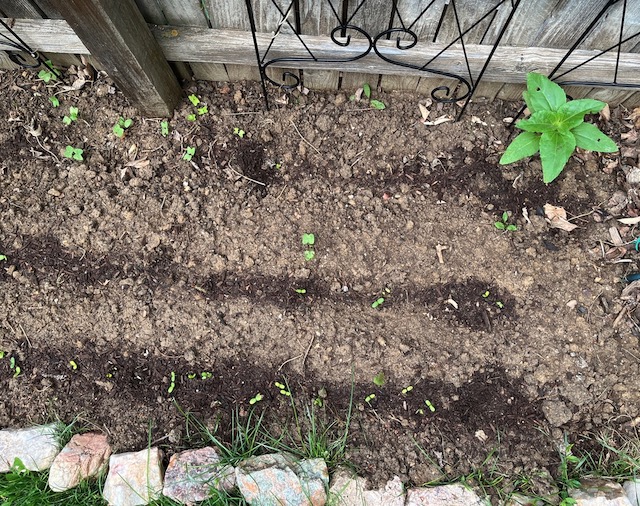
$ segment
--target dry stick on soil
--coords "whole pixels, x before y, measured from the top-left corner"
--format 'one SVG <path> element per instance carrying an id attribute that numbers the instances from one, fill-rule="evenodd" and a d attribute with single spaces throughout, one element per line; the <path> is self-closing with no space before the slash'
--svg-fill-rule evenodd
<path id="1" fill-rule="evenodd" d="M 288 359 L 284 362 L 278 367 L 277 372 L 278 372 L 287 364 L 299 358 L 301 358 L 305 355 L 301 354 L 294 357 Z"/>
<path id="2" fill-rule="evenodd" d="M 291 119 L 290 122 L 298 134 L 305 143 L 309 145 L 312 149 L 316 151 L 317 154 L 321 155 L 320 151 L 303 136 L 300 132 L 295 124 Z"/>
<path id="3" fill-rule="evenodd" d="M 313 343 L 315 339 L 315 334 L 314 332 L 311 339 L 303 357 L 302 362 L 302 371 L 304 376 L 305 370 L 305 365 L 306 359 L 309 353 Z"/>
<path id="4" fill-rule="evenodd" d="M 444 264 L 444 260 L 442 252 L 448 249 L 448 247 L 443 245 L 437 244 L 435 248 L 436 248 L 437 257 L 440 264 Z"/>
<path id="5" fill-rule="evenodd" d="M 246 179 L 254 183 L 264 186 L 266 186 L 266 183 L 261 182 L 251 178 L 243 174 L 236 170 L 228 164 L 228 168 L 241 177 Z"/>

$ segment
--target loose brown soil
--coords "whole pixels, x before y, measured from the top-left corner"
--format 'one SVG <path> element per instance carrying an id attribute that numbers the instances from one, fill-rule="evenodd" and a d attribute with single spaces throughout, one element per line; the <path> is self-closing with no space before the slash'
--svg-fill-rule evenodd
<path id="1" fill-rule="evenodd" d="M 347 457 L 376 483 L 397 474 L 414 485 L 441 477 L 436 464 L 451 478 L 480 465 L 492 449 L 499 450 L 501 466 L 510 474 L 553 466 L 563 430 L 574 436 L 608 427 L 627 434 L 634 430 L 640 405 L 637 325 L 629 316 L 612 325 L 623 306 L 621 277 L 636 269 L 637 254 L 630 245 L 626 263 L 611 263 L 599 251 L 609 250 L 609 228 L 617 223 L 602 209 L 625 178 L 620 168 L 604 171 L 608 160 L 585 152 L 574 158 L 557 182 L 543 186 L 538 160 L 504 169 L 496 163 L 512 135 L 502 118 L 513 115 L 519 104 L 473 103 L 462 121 L 427 127 L 419 123 L 418 95 L 381 94 L 388 109 L 379 112 L 348 100 L 348 93 L 293 95 L 290 103 L 265 113 L 258 84 L 193 84 L 171 120 L 169 137 L 160 135 L 160 119 L 140 118 L 104 77 L 80 91 L 60 94 L 61 108 L 52 108 L 48 97 L 60 87 L 47 87 L 29 74 L 0 72 L 0 157 L 0 253 L 7 255 L 0 272 L 0 351 L 1 426 L 18 426 L 59 417 L 67 421 L 79 414 L 110 433 L 118 451 L 142 448 L 150 437 L 172 452 L 185 444 L 184 418 L 175 404 L 211 424 L 221 418 L 223 430 L 234 409 L 247 413 L 250 399 L 260 391 L 266 398 L 256 405 L 271 425 L 291 425 L 291 408 L 272 383 L 286 378 L 294 395 L 303 405 L 327 390 L 319 417 L 345 423 L 353 385 L 353 416 Z M 549 228 L 542 215 L 546 202 L 564 207 L 580 227 L 571 233 Z M 603 127 L 617 142 L 629 128 L 619 108 Z M 185 117 L 195 111 L 185 98 L 195 92 L 210 110 L 194 122 Z M 315 233 L 315 259 L 305 261 L 302 233 Z M 119 116 L 135 119 L 122 140 L 111 132 Z M 516 232 L 499 232 L 493 223 L 507 210 Z M 65 145 L 84 148 L 84 163 L 63 158 Z M 71 105 L 79 107 L 80 119 L 67 127 L 60 120 Z M 192 162 L 181 159 L 188 145 L 197 148 Z M 379 388 L 371 379 L 382 370 L 388 381 Z M 457 110 L 432 106 L 432 118 Z M 42 132 L 37 138 L 28 132 L 32 119 Z M 176 373 L 175 391 L 168 393 L 171 371 Z M 15 379 L 9 357 L 22 369 Z M 621 233 L 629 242 L 635 233 L 627 227 Z M 386 300 L 378 309 L 370 305 L 381 296 Z M 561 409 L 559 419 L 543 405 Z M 447 246 L 439 263 L 436 246 Z M 211 371 L 210 379 L 188 376 Z"/>

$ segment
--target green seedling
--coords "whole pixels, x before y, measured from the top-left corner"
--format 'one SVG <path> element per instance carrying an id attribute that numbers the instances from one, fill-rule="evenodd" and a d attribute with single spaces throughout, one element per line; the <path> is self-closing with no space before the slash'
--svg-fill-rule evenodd
<path id="1" fill-rule="evenodd" d="M 237 127 L 234 127 L 233 133 L 237 136 L 242 139 L 245 135 L 245 131 L 244 130 Z"/>
<path id="2" fill-rule="evenodd" d="M 5 356 L 5 352 L 0 350 L 0 359 L 3 359 Z"/>
<path id="3" fill-rule="evenodd" d="M 304 253 L 305 259 L 306 261 L 310 261 L 314 259 L 315 257 L 315 252 L 312 250 L 306 250 Z"/>
<path id="4" fill-rule="evenodd" d="M 187 161 L 191 161 L 194 155 L 195 155 L 196 149 L 195 147 L 188 146 L 184 155 L 183 154 L 183 159 Z"/>
<path id="5" fill-rule="evenodd" d="M 295 289 L 295 292 L 299 294 L 306 294 L 307 292 L 307 290 L 303 288 L 297 288 L 299 289 Z"/>
<path id="6" fill-rule="evenodd" d="M 54 108 L 56 108 L 60 106 L 60 102 L 58 98 L 56 96 L 52 96 L 48 98 Z"/>
<path id="7" fill-rule="evenodd" d="M 191 380 L 196 378 L 197 376 L 197 374 L 195 373 L 188 373 L 187 376 L 187 378 Z"/>
<path id="8" fill-rule="evenodd" d="M 432 413 L 434 413 L 436 410 L 435 406 L 432 404 L 430 400 L 424 400 L 425 404 Z"/>
<path id="9" fill-rule="evenodd" d="M 64 156 L 67 158 L 73 159 L 78 161 L 82 161 L 84 160 L 83 156 L 84 150 L 80 148 L 76 148 L 72 146 L 68 145 L 65 147 Z"/>
<path id="10" fill-rule="evenodd" d="M 280 170 L 282 167 L 282 163 L 278 162 L 274 164 L 274 166 L 276 170 Z"/>
<path id="11" fill-rule="evenodd" d="M 323 399 L 319 396 L 313 399 L 313 405 L 319 407 L 323 407 L 324 403 Z"/>
<path id="12" fill-rule="evenodd" d="M 21 373 L 21 369 L 20 366 L 18 366 L 14 357 L 10 357 L 10 369 L 14 371 L 13 378 L 17 378 Z"/>
<path id="13" fill-rule="evenodd" d="M 196 121 L 197 118 L 195 114 L 192 113 L 187 115 L 187 120 L 190 121 Z"/>
<path id="14" fill-rule="evenodd" d="M 69 366 L 70 366 L 72 370 L 76 371 L 78 369 L 78 365 L 77 364 L 74 360 L 70 360 L 69 362 Z"/>
<path id="15" fill-rule="evenodd" d="M 488 298 L 490 295 L 490 291 L 488 290 L 486 291 L 482 294 L 483 299 L 484 298 Z"/>
<path id="16" fill-rule="evenodd" d="M 199 115 L 203 115 L 208 113 L 208 109 L 207 105 L 205 105 L 197 109 L 198 116 Z"/>
<path id="17" fill-rule="evenodd" d="M 201 372 L 200 376 L 202 380 L 205 380 L 209 379 L 213 377 L 213 375 L 211 372 L 207 371 L 202 371 L 204 372 Z"/>
<path id="18" fill-rule="evenodd" d="M 315 235 L 312 233 L 304 233 L 302 236 L 302 245 L 307 247 L 304 253 L 305 260 L 309 261 L 315 259 L 315 252 L 313 248 L 315 244 Z"/>
<path id="19" fill-rule="evenodd" d="M 365 398 L 365 402 L 370 406 L 371 406 L 371 402 L 376 398 L 376 395 L 372 393 L 372 394 L 367 395 Z"/>
<path id="20" fill-rule="evenodd" d="M 65 125 L 69 126 L 72 122 L 77 121 L 79 112 L 79 110 L 77 107 L 71 106 L 69 110 L 69 116 L 65 115 L 62 120 Z"/>
<path id="21" fill-rule="evenodd" d="M 48 68 L 40 70 L 37 76 L 46 83 L 57 80 L 57 76 L 52 63 L 50 59 L 45 62 Z"/>
<path id="22" fill-rule="evenodd" d="M 170 376 L 170 384 L 168 390 L 167 389 L 168 394 L 172 394 L 173 390 L 174 391 L 176 384 L 175 385 L 176 375 L 174 371 L 171 371 Z"/>
<path id="23" fill-rule="evenodd" d="M 124 119 L 123 117 L 119 117 L 117 123 L 113 126 L 112 130 L 114 134 L 118 137 L 122 138 L 124 136 L 125 130 L 129 128 L 133 124 L 133 120 L 128 118 L 129 119 Z"/>
<path id="24" fill-rule="evenodd" d="M 380 297 L 374 301 L 371 305 L 371 307 L 375 309 L 379 307 L 385 302 L 385 298 L 384 297 Z"/>
<path id="25" fill-rule="evenodd" d="M 496 301 L 496 303 L 495 303 L 498 308 L 503 309 L 504 307 L 504 303 L 500 301 Z"/>
<path id="26" fill-rule="evenodd" d="M 7 260 L 7 256 L 3 254 L 0 254 L 0 261 L 5 261 Z"/>
<path id="27" fill-rule="evenodd" d="M 194 107 L 197 107 L 200 103 L 200 99 L 194 94 L 192 94 L 188 96 L 189 101 L 191 102 Z"/>
<path id="28" fill-rule="evenodd" d="M 373 383 L 377 386 L 382 387 L 386 382 L 386 378 L 384 372 L 383 373 L 382 371 L 375 375 L 373 379 Z"/>
<path id="29" fill-rule="evenodd" d="M 381 100 L 371 99 L 372 93 L 370 85 L 366 83 L 357 91 L 355 95 L 351 96 L 350 99 L 360 101 L 362 94 L 369 101 L 369 105 L 374 109 L 379 110 L 383 110 L 387 107 Z"/>
<path id="30" fill-rule="evenodd" d="M 402 389 L 401 393 L 403 394 L 401 395 L 408 395 L 413 389 L 413 387 L 414 386 L 410 385 Z"/>
<path id="31" fill-rule="evenodd" d="M 599 130 L 595 125 L 584 122 L 584 115 L 598 113 L 607 105 L 602 101 L 591 99 L 581 99 L 568 101 L 563 89 L 543 75 L 531 72 L 527 77 L 527 90 L 522 95 L 531 115 L 528 119 L 518 121 L 515 126 L 524 131 L 513 140 L 500 159 L 499 164 L 509 164 L 534 155 L 539 152 L 542 164 L 543 181 L 548 184 L 558 177 L 576 148 L 577 147 L 590 151 L 611 153 L 619 150 L 615 142 Z"/>
<path id="32" fill-rule="evenodd" d="M 517 225 L 508 223 L 509 219 L 509 213 L 506 211 L 502 213 L 501 220 L 495 222 L 494 225 L 498 230 L 513 231 L 517 231 Z"/>
<path id="33" fill-rule="evenodd" d="M 278 382 L 274 382 L 275 386 L 279 389 L 281 395 L 288 397 L 291 397 L 291 393 L 288 389 L 285 384 Z"/>
<path id="34" fill-rule="evenodd" d="M 167 137 L 169 134 L 169 126 L 168 121 L 164 120 L 160 123 L 161 129 L 161 135 L 165 137 Z"/>
<path id="35" fill-rule="evenodd" d="M 250 399 L 249 403 L 250 405 L 254 405 L 264 399 L 264 397 L 261 393 L 257 393 L 254 397 Z"/>
<path id="36" fill-rule="evenodd" d="M 377 100 L 371 100 L 370 102 L 370 106 L 375 109 L 378 110 L 383 110 L 386 108 L 386 104 L 385 106 L 384 102 Z"/>

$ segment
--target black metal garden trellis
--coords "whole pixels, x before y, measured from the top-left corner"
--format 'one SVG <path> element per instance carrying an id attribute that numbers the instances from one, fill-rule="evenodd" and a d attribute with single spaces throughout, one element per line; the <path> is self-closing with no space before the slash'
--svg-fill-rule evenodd
<path id="1" fill-rule="evenodd" d="M 438 77 L 455 80 L 456 86 L 442 85 L 434 88 L 430 94 L 435 101 L 447 103 L 465 101 L 459 116 L 463 114 L 479 84 L 504 34 L 512 19 L 521 0 L 496 0 L 476 19 L 464 19 L 454 0 L 429 0 L 414 20 L 405 20 L 397 0 L 391 1 L 388 28 L 378 33 L 370 33 L 355 24 L 354 19 L 359 11 L 367 8 L 367 0 L 357 0 L 350 13 L 349 0 L 343 0 L 342 9 L 338 10 L 332 0 L 326 1 L 335 19 L 335 25 L 330 34 L 332 42 L 338 46 L 349 47 L 352 41 L 352 34 L 361 36 L 359 50 L 341 59 L 324 59 L 317 57 L 304 41 L 300 21 L 300 0 L 289 0 L 287 8 L 281 8 L 276 0 L 271 0 L 272 5 L 280 15 L 280 21 L 266 49 L 262 53 L 258 43 L 254 9 L 251 0 L 246 0 L 246 4 L 264 93 L 266 107 L 269 108 L 266 82 L 291 90 L 300 84 L 300 78 L 294 72 L 285 71 L 281 83 L 266 75 L 270 66 L 285 62 L 292 63 L 326 62 L 347 64 L 365 57 L 373 50 L 378 57 L 391 64 L 410 68 Z M 441 50 L 421 65 L 405 62 L 390 55 L 379 42 L 395 39 L 395 48 L 402 51 L 414 48 L 420 41 L 413 27 L 426 15 L 436 14 L 439 8 L 439 18 L 432 41 L 436 41 L 446 16 L 451 12 L 454 19 L 457 35 Z M 509 8 L 509 14 L 501 25 L 480 71 L 476 77 L 472 74 L 465 44 L 469 32 L 486 23 L 480 43 L 484 42 L 492 27 L 500 8 Z M 274 42 L 286 25 L 307 52 L 304 56 L 289 56 L 269 58 Z M 466 75 L 431 68 L 434 61 L 455 45 L 461 46 L 464 55 Z M 293 24 L 289 19 L 292 15 L 294 19 Z"/>
<path id="2" fill-rule="evenodd" d="M 2 45 L 11 48 L 11 50 L 8 54 L 8 57 L 11 61 L 24 68 L 38 68 L 41 66 L 46 66 L 45 60 L 39 52 L 35 51 L 6 23 L 0 18 L 0 25 L 7 31 L 9 35 L 0 32 L 0 46 Z M 27 61 L 22 53 L 26 53 L 34 60 L 31 62 Z"/>

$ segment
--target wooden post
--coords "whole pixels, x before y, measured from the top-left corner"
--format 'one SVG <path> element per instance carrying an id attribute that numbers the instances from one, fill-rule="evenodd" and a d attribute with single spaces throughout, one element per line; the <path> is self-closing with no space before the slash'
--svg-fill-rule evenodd
<path id="1" fill-rule="evenodd" d="M 103 67 L 121 90 L 141 113 L 154 117 L 170 116 L 181 95 L 181 89 L 163 53 L 133 0 L 50 0 L 51 5 L 61 14 L 84 44 L 91 54 Z"/>

